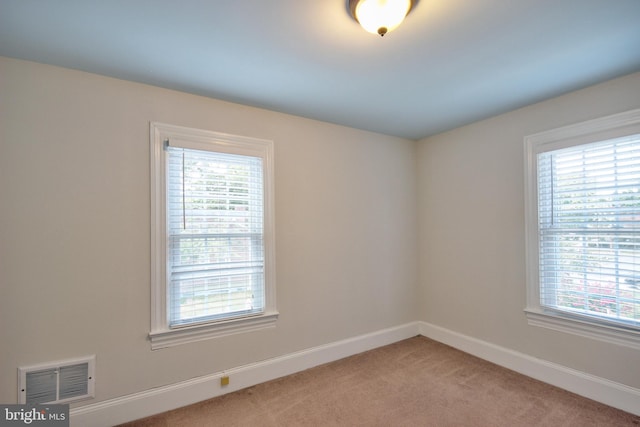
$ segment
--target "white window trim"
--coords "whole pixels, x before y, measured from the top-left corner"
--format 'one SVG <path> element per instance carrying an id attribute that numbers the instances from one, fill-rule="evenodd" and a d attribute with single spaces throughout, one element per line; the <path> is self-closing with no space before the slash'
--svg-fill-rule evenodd
<path id="1" fill-rule="evenodd" d="M 539 283 L 538 224 L 537 199 L 537 154 L 543 152 L 640 133 L 640 108 L 618 114 L 579 123 L 527 136 L 524 138 L 525 148 L 525 234 L 526 259 L 526 306 L 525 311 L 529 325 L 536 326 L 577 335 L 633 348 L 640 349 L 640 334 L 638 330 L 610 324 L 590 318 L 547 309 L 540 305 Z"/>
<path id="2" fill-rule="evenodd" d="M 276 308 L 275 265 L 275 208 L 273 163 L 273 141 L 266 140 L 183 127 L 155 122 L 150 122 L 150 174 L 151 196 L 151 329 L 149 336 L 152 350 L 238 333 L 254 331 L 275 326 L 278 315 Z M 259 157 L 263 158 L 264 176 L 264 251 L 265 310 L 262 314 L 221 321 L 174 328 L 168 328 L 166 272 L 166 188 L 165 178 L 166 160 L 164 147 L 166 139 L 178 140 L 194 149 L 210 149 L 214 143 L 217 151 L 228 153 Z"/>

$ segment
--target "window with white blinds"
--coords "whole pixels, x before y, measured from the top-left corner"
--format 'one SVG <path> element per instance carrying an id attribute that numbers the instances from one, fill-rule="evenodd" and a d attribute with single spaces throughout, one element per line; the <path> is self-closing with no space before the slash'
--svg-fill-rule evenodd
<path id="1" fill-rule="evenodd" d="M 199 322 L 262 313 L 264 309 L 263 201 L 262 158 L 172 147 L 168 146 L 167 214 L 168 244 L 169 326 L 177 326 Z"/>
<path id="2" fill-rule="evenodd" d="M 525 166 L 527 261 L 527 317 L 530 324 L 633 347 L 640 348 L 640 109 L 626 112 L 525 137 Z"/>
<path id="3" fill-rule="evenodd" d="M 268 141 L 156 123 L 151 123 L 152 181 L 152 327 L 150 338 L 154 349 L 223 335 L 273 326 L 278 314 L 275 309 L 272 142 Z"/>
<path id="4" fill-rule="evenodd" d="M 621 138 L 538 154 L 538 203 L 540 275 L 540 303 L 545 307 L 585 315 L 634 327 L 640 326 L 640 134 Z"/>

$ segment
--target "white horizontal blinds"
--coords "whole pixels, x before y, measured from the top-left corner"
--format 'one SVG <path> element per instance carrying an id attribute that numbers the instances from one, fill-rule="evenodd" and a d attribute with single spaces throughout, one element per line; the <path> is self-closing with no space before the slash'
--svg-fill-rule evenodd
<path id="1" fill-rule="evenodd" d="M 640 135 L 632 136 L 538 154 L 538 178 L 540 253 L 540 299 L 543 306 L 623 323 L 633 327 L 640 327 Z"/>
<path id="2" fill-rule="evenodd" d="M 200 322 L 263 313 L 265 304 L 264 287 L 263 213 L 263 167 L 261 158 L 215 152 L 169 147 L 167 151 L 168 159 L 167 177 L 168 281 L 168 305 L 169 325 L 173 327 Z"/>

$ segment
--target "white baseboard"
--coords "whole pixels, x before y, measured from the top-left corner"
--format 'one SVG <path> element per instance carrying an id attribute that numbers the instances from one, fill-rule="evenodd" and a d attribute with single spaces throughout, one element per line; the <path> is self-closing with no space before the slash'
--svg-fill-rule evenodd
<path id="1" fill-rule="evenodd" d="M 424 322 L 420 322 L 420 334 L 470 354 L 530 377 L 613 407 L 635 414 L 640 416 L 640 390 L 618 383 L 536 358 L 434 325 Z"/>
<path id="2" fill-rule="evenodd" d="M 386 329 L 259 362 L 153 389 L 72 409 L 70 413 L 72 427 L 107 427 L 164 412 L 258 384 L 392 343 L 420 334 L 496 364 L 528 376 L 636 415 L 640 415 L 640 390 L 539 359 L 425 322 L 412 322 L 398 327 Z M 225 375 L 230 376 L 230 384 L 224 387 L 220 386 L 220 378 Z"/>
<path id="3" fill-rule="evenodd" d="M 294 373 L 418 335 L 420 328 L 419 322 L 414 322 L 387 329 L 324 345 L 217 373 L 97 403 L 71 409 L 70 414 L 70 423 L 72 427 L 107 427 L 142 418 L 195 403 Z M 230 384 L 224 387 L 220 386 L 220 378 L 225 375 L 230 376 Z"/>

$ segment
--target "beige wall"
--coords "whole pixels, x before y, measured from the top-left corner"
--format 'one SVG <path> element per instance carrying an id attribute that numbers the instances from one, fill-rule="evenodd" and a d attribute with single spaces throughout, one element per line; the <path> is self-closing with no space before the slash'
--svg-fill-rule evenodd
<path id="1" fill-rule="evenodd" d="M 639 351 L 529 326 L 525 321 L 524 254 L 523 139 L 525 135 L 596 117 L 640 107 L 640 74 L 635 74 L 415 142 L 177 92 L 29 62 L 0 58 L 0 403 L 16 402 L 16 367 L 91 354 L 97 354 L 96 399 L 83 404 L 121 396 L 420 319 L 513 350 L 638 388 L 640 388 Z M 154 121 L 274 140 L 276 184 L 277 287 L 280 316 L 277 328 L 152 351 L 147 340 L 150 318 L 149 182 L 148 121 Z"/>
<path id="2" fill-rule="evenodd" d="M 0 403 L 16 402 L 16 367 L 93 354 L 97 354 L 96 397 L 91 403 L 164 385 L 417 320 L 417 224 L 415 142 L 129 82 L 12 59 L 0 59 Z M 149 121 L 161 122 L 273 140 L 275 149 L 277 277 L 278 307 L 281 315 L 276 328 L 152 351 L 147 340 L 150 321 L 150 258 Z"/>
<path id="3" fill-rule="evenodd" d="M 640 351 L 527 325 L 523 310 L 525 304 L 524 178 L 524 136 L 565 125 L 640 107 L 640 72 L 463 127 L 420 141 L 418 145 L 418 168 L 420 244 L 420 319 L 451 330 L 536 357 L 631 386 L 640 388 Z"/>

